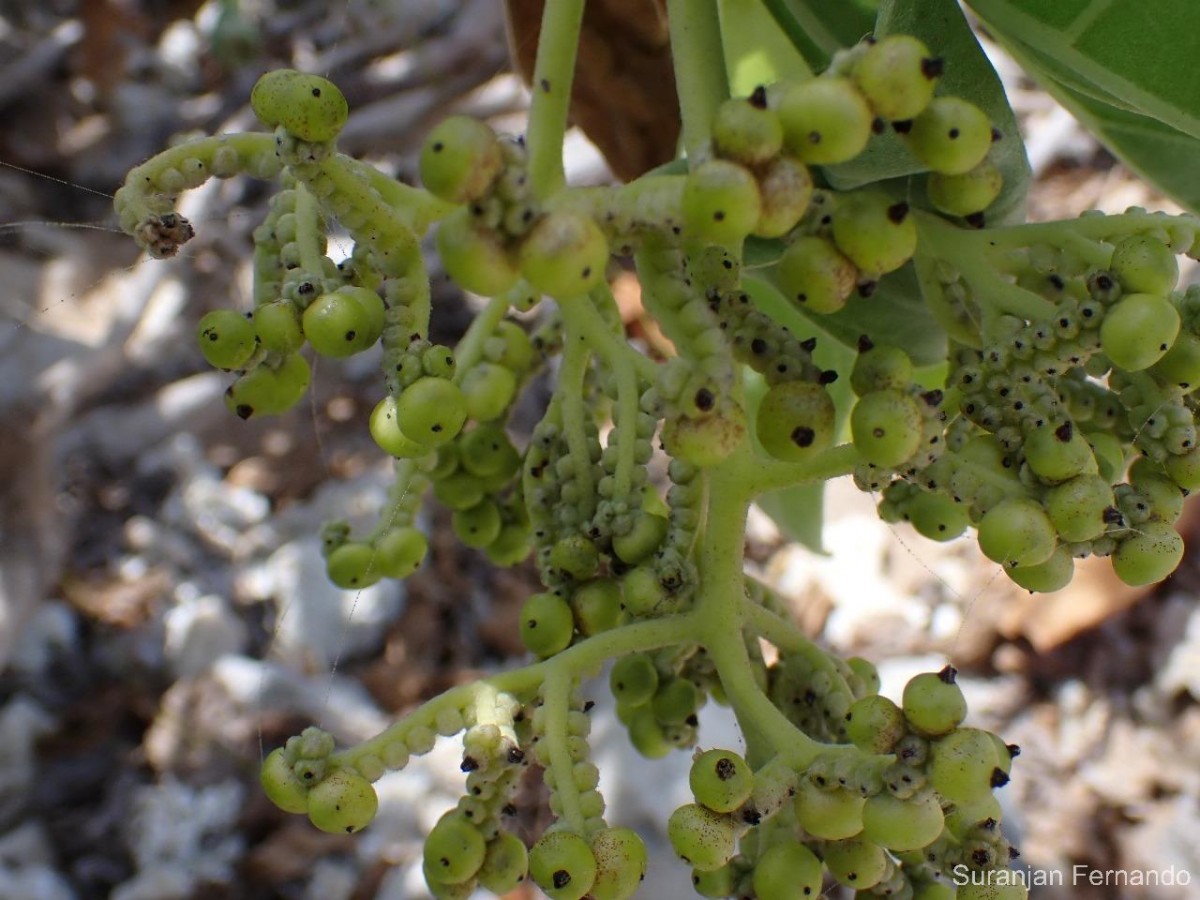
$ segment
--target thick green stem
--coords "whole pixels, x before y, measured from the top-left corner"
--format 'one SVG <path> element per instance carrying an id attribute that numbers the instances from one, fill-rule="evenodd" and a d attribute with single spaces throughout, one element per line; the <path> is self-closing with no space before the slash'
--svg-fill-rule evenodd
<path id="1" fill-rule="evenodd" d="M 532 97 L 527 138 L 530 182 L 534 196 L 540 200 L 550 197 L 564 186 L 565 178 L 562 154 L 585 0 L 549 0 L 545 4 L 538 44 L 532 88 Z"/>
<path id="2" fill-rule="evenodd" d="M 581 835 L 585 833 L 585 819 L 580 804 L 580 792 L 573 776 L 573 763 L 567 743 L 568 731 L 567 719 L 570 708 L 570 695 L 574 679 L 566 672 L 552 671 L 547 674 L 542 687 L 544 730 L 540 740 L 545 743 L 548 768 L 554 775 L 554 790 L 561 808 L 561 817 L 574 832 Z"/>
<path id="3" fill-rule="evenodd" d="M 712 122 L 717 108 L 729 95 L 717 0 L 668 0 L 668 11 L 677 90 L 682 120 L 683 142 L 686 153 L 693 165 L 707 156 Z"/>

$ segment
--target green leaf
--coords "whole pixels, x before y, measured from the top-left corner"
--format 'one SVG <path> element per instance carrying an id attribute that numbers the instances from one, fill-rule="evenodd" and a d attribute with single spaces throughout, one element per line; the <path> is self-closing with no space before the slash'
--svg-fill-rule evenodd
<path id="1" fill-rule="evenodd" d="M 900 33 L 918 37 L 946 63 L 938 92 L 963 97 L 983 109 L 1003 136 L 991 150 L 990 158 L 1004 175 L 1004 191 L 989 210 L 989 222 L 1000 223 L 1023 221 L 1025 198 L 1030 180 L 1030 169 L 1016 120 L 1003 86 L 955 0 L 883 0 L 874 32 L 879 36 Z M 890 132 L 873 139 L 865 152 L 853 161 L 823 170 L 830 186 L 844 190 L 886 180 L 907 178 L 926 170 L 899 138 Z M 924 205 L 924 182 L 887 185 L 890 190 Z"/>
<path id="2" fill-rule="evenodd" d="M 1192 0 L 1159 0 L 1150 15 L 1145 4 L 1119 0 L 1061 0 L 1055 3 L 1039 3 L 1032 0 L 972 0 L 972 4 L 995 36 L 1029 73 L 1136 173 L 1192 211 L 1200 211 L 1200 68 L 1195 65 L 1192 42 L 1178 37 L 1195 34 L 1200 25 L 1200 4 Z"/>

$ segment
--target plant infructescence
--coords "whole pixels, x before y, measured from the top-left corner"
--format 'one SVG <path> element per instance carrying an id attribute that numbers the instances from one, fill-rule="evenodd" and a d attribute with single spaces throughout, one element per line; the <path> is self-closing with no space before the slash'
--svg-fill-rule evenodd
<path id="1" fill-rule="evenodd" d="M 633 897 L 647 864 L 637 833 L 606 824 L 580 685 L 611 661 L 609 685 L 632 744 L 650 758 L 698 743 L 696 709 L 708 699 L 732 706 L 746 739 L 746 755 L 719 748 L 694 755 L 690 776 L 695 801 L 670 813 L 666 831 L 704 897 L 815 898 L 828 877 L 866 896 L 1020 898 L 993 790 L 1006 782 L 1016 747 L 970 726 L 952 666 L 912 679 L 899 704 L 881 696 L 872 664 L 827 653 L 790 622 L 780 599 L 742 572 L 746 509 L 757 497 L 846 475 L 881 497 L 880 514 L 944 541 L 975 528 L 982 551 L 1029 591 L 1066 586 L 1078 556 L 1108 555 L 1119 578 L 1140 585 L 1167 577 L 1183 554 L 1173 523 L 1200 476 L 1192 391 L 1200 382 L 1200 293 L 1176 291 L 1178 254 L 1197 254 L 1197 219 L 1138 211 L 1045 224 L 1018 224 L 1029 169 L 1004 94 L 951 0 L 883 3 L 869 39 L 841 49 L 823 47 L 777 3 L 762 3 L 799 51 L 776 65 L 781 76 L 731 99 L 716 2 L 669 2 L 686 159 L 616 187 L 567 186 L 561 156 L 584 0 L 546 3 L 527 135 L 509 138 L 470 118 L 449 117 L 431 131 L 420 157 L 421 188 L 401 184 L 335 149 L 348 105 L 328 79 L 285 69 L 262 76 L 250 102 L 269 132 L 214 136 L 173 147 L 132 171 L 116 200 L 122 226 L 153 256 L 171 256 L 193 231 L 173 209 L 178 194 L 214 176 L 274 179 L 280 188 L 254 238 L 254 312 L 210 312 L 196 336 L 208 361 L 235 374 L 227 404 L 239 418 L 276 414 L 297 403 L 309 384 L 308 351 L 336 359 L 382 344 L 383 389 L 369 425 L 377 445 L 395 459 L 395 486 L 370 535 L 333 522 L 324 532 L 328 576 L 346 590 L 413 573 L 428 549 L 412 518 L 427 495 L 452 510 L 455 533 L 500 566 L 534 555 L 544 586 L 521 609 L 521 635 L 535 662 L 441 694 L 363 745 L 337 750 L 331 736 L 312 727 L 267 755 L 261 782 L 276 804 L 331 832 L 357 832 L 376 814 L 375 780 L 445 737 L 462 736 L 466 794 L 428 836 L 423 866 L 436 897 L 467 897 L 478 886 L 502 893 L 529 876 L 553 899 Z M 432 228 L 444 267 L 463 288 L 490 299 L 455 348 L 429 342 L 430 290 L 419 242 Z M 633 259 L 646 308 L 677 352 L 658 363 L 628 344 L 605 276 L 613 254 Z M 530 849 L 505 828 L 506 809 L 525 765 L 541 765 L 556 821 Z M 504 427 L 521 387 L 554 356 L 554 398 L 522 448 Z M 331 222 L 354 241 L 351 256 L 336 266 L 325 251 Z M 669 488 L 661 494 L 647 474 L 656 443 L 669 457 Z M 507 314 L 542 307 L 532 334 Z M 759 640 L 779 651 L 768 665 Z"/>

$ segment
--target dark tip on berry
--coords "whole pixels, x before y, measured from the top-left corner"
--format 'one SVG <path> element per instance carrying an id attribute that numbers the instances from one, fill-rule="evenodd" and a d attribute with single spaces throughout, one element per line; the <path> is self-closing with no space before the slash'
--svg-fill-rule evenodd
<path id="1" fill-rule="evenodd" d="M 872 119 L 871 128 L 872 133 L 878 135 L 883 133 L 886 129 L 887 124 L 885 120 L 879 117 Z"/>
<path id="2" fill-rule="evenodd" d="M 857 286 L 858 295 L 864 298 L 868 298 L 873 295 L 877 287 L 877 282 L 872 280 L 860 282 Z"/>
<path id="3" fill-rule="evenodd" d="M 715 397 L 709 389 L 705 388 L 700 388 L 696 393 L 694 397 L 694 402 L 697 408 L 705 412 L 711 410 L 715 403 Z"/>
<path id="4" fill-rule="evenodd" d="M 541 89 L 545 93 L 549 93 L 551 89 L 551 82 L 547 79 L 541 79 L 540 84 Z"/>
<path id="5" fill-rule="evenodd" d="M 887 217 L 891 222 L 898 225 L 904 222 L 907 217 L 910 210 L 909 204 L 903 200 L 888 207 L 886 211 Z"/>
<path id="6" fill-rule="evenodd" d="M 990 781 L 991 788 L 998 788 L 1002 787 L 1008 783 L 1010 779 L 1009 775 L 999 768 L 994 768 L 991 774 Z"/>
<path id="7" fill-rule="evenodd" d="M 235 413 L 240 419 L 245 420 L 249 419 L 254 413 L 253 407 L 247 404 L 239 404 L 235 409 Z"/>
<path id="8" fill-rule="evenodd" d="M 1105 509 L 1102 514 L 1102 519 L 1105 524 L 1120 526 L 1124 524 L 1124 518 L 1120 510 L 1115 507 L 1111 506 Z"/>
<path id="9" fill-rule="evenodd" d="M 765 86 L 759 84 L 749 96 L 748 101 L 751 106 L 760 109 L 767 109 L 767 94 Z"/>
<path id="10" fill-rule="evenodd" d="M 790 437 L 793 443 L 802 448 L 806 448 L 811 446 L 815 439 L 815 433 L 812 428 L 805 426 L 797 426 L 791 433 Z"/>
<path id="11" fill-rule="evenodd" d="M 465 755 L 460 765 L 460 770 L 465 773 L 469 773 L 478 769 L 479 765 L 478 761 L 469 755 Z"/>
<path id="12" fill-rule="evenodd" d="M 909 120 L 903 120 L 892 122 L 892 130 L 898 134 L 908 134 L 914 125 L 911 119 Z"/>
<path id="13" fill-rule="evenodd" d="M 981 212 L 975 212 L 964 217 L 964 221 L 973 228 L 979 229 L 983 229 L 986 224 L 985 214 Z"/>
<path id="14" fill-rule="evenodd" d="M 1003 133 L 997 128 L 993 127 L 991 130 L 991 139 L 993 143 L 998 141 L 1003 138 Z"/>
<path id="15" fill-rule="evenodd" d="M 758 825 L 762 819 L 760 812 L 756 809 L 752 807 L 743 810 L 742 815 L 742 819 L 745 824 L 752 826 Z"/>
<path id="16" fill-rule="evenodd" d="M 828 385 L 836 382 L 839 376 L 838 372 L 832 369 L 821 371 L 817 381 L 819 385 Z"/>
<path id="17" fill-rule="evenodd" d="M 721 757 L 716 762 L 714 771 L 719 780 L 726 781 L 733 777 L 737 774 L 735 762 L 727 757 Z"/>
<path id="18" fill-rule="evenodd" d="M 569 885 L 571 881 L 571 874 L 564 869 L 561 869 L 554 872 L 552 876 L 553 885 L 555 889 L 562 889 Z"/>
<path id="19" fill-rule="evenodd" d="M 750 348 L 755 355 L 760 355 L 766 352 L 768 348 L 766 341 L 760 338 L 755 338 L 751 341 Z"/>
<path id="20" fill-rule="evenodd" d="M 1064 279 L 1058 273 L 1051 273 L 1047 279 L 1051 286 L 1058 290 L 1064 289 L 1065 285 Z M 1065 319 L 1059 322 L 1065 327 L 1067 323 Z"/>
<path id="21" fill-rule="evenodd" d="M 591 700 L 586 700 L 583 707 L 583 712 L 587 713 L 593 709 L 595 705 L 595 701 Z"/>
<path id="22" fill-rule="evenodd" d="M 863 334 L 858 337 L 856 346 L 859 353 L 864 353 L 874 348 L 874 344 L 866 334 Z"/>
<path id="23" fill-rule="evenodd" d="M 514 747 L 509 749 L 506 757 L 508 762 L 514 765 L 522 763 L 525 761 L 525 752 L 519 748 Z"/>
<path id="24" fill-rule="evenodd" d="M 312 87 L 311 93 L 314 98 L 319 98 L 321 95 L 321 89 L 318 87 Z"/>
<path id="25" fill-rule="evenodd" d="M 958 671 L 951 665 L 947 665 L 937 673 L 938 677 L 943 683 L 950 684 L 955 684 Z"/>
<path id="26" fill-rule="evenodd" d="M 935 407 L 939 405 L 944 398 L 943 392 L 939 389 L 935 389 L 925 392 L 920 395 L 921 399 L 930 407 Z"/>
<path id="27" fill-rule="evenodd" d="M 802 341 L 800 344 L 801 349 L 807 352 L 812 352 L 815 348 L 817 344 L 817 340 L 815 336 Z"/>
<path id="28" fill-rule="evenodd" d="M 725 213 L 720 210 L 713 212 L 713 220 L 719 222 L 724 221 L 725 217 Z"/>
<path id="29" fill-rule="evenodd" d="M 1071 441 L 1073 437 L 1073 424 L 1070 420 L 1055 428 L 1054 434 L 1056 439 L 1061 442 L 1066 443 Z"/>
<path id="30" fill-rule="evenodd" d="M 933 80 L 939 77 L 944 73 L 945 63 L 943 59 L 939 57 L 927 58 L 921 60 L 921 74 L 929 80 Z"/>
<path id="31" fill-rule="evenodd" d="M 1021 856 L 1020 852 L 1017 848 L 1010 845 L 1008 849 L 1008 852 L 1010 860 L 1019 858 Z"/>

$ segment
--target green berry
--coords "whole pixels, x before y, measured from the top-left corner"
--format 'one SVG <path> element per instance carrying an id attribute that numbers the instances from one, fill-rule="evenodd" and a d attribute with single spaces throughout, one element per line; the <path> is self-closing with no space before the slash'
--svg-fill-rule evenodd
<path id="1" fill-rule="evenodd" d="M 281 354 L 293 353 L 303 346 L 304 338 L 299 315 L 295 305 L 289 300 L 279 300 L 258 306 L 254 312 L 253 321 L 254 330 L 262 347 L 268 351 Z"/>
<path id="2" fill-rule="evenodd" d="M 592 900 L 627 900 L 635 895 L 648 867 L 648 857 L 644 840 L 634 831 L 628 827 L 604 828 L 592 836 L 590 846 L 597 863 L 597 873 L 589 893 Z"/>
<path id="3" fill-rule="evenodd" d="M 657 690 L 659 681 L 657 669 L 653 661 L 646 653 L 637 653 L 622 657 L 615 662 L 610 673 L 609 683 L 613 696 L 619 703 L 632 707 L 648 704 L 653 698 Z"/>
<path id="4" fill-rule="evenodd" d="M 423 851 L 425 872 L 430 879 L 442 884 L 460 884 L 473 878 L 483 865 L 487 855 L 487 844 L 479 828 L 455 810 L 442 816 L 426 838 Z"/>
<path id="5" fill-rule="evenodd" d="M 514 399 L 517 389 L 517 379 L 510 368 L 486 361 L 477 363 L 464 373 L 459 384 L 466 403 L 467 417 L 481 423 L 494 421 L 502 417 Z"/>
<path id="6" fill-rule="evenodd" d="M 1009 579 L 1019 586 L 1033 593 L 1049 593 L 1060 590 L 1069 584 L 1074 574 L 1074 559 L 1066 547 L 1059 546 L 1046 562 L 1031 566 L 1009 568 L 1004 571 Z"/>
<path id="7" fill-rule="evenodd" d="M 885 344 L 876 344 L 863 335 L 858 342 L 858 351 L 850 376 L 851 389 L 859 396 L 875 391 L 888 389 L 905 390 L 913 381 L 913 364 L 907 353 L 900 348 Z"/>
<path id="8" fill-rule="evenodd" d="M 813 194 L 813 181 L 807 167 L 797 159 L 784 155 L 767 163 L 758 170 L 758 179 L 761 208 L 753 233 L 764 238 L 781 237 L 793 229 L 808 208 Z"/>
<path id="9" fill-rule="evenodd" d="M 867 799 L 863 809 L 863 837 L 894 852 L 902 852 L 920 849 L 934 842 L 943 831 L 944 816 L 936 795 L 932 790 L 926 789 L 907 799 L 900 799 L 885 790 Z"/>
<path id="10" fill-rule="evenodd" d="M 752 882 L 756 900 L 795 900 L 799 898 L 818 898 L 821 893 L 823 870 L 822 862 L 808 847 L 798 841 L 785 839 L 770 846 L 759 858 L 753 871 Z"/>
<path id="11" fill-rule="evenodd" d="M 1115 502 L 1113 492 L 1107 479 L 1095 474 L 1084 474 L 1071 479 L 1050 489 L 1044 496 L 1043 502 L 1046 513 L 1055 529 L 1063 541 L 1069 543 L 1085 542 L 1101 536 L 1106 528 L 1106 511 L 1113 508 Z"/>
<path id="12" fill-rule="evenodd" d="M 277 748 L 266 756 L 260 770 L 260 783 L 269 799 L 283 811 L 291 813 L 306 813 L 308 806 L 308 788 L 296 775 L 293 765 L 289 763 L 282 748 Z"/>
<path id="13" fill-rule="evenodd" d="M 745 425 L 739 408 L 734 407 L 727 411 L 697 418 L 690 418 L 678 415 L 665 420 L 661 433 L 661 441 L 668 454 L 672 457 L 700 468 L 710 468 L 728 457 L 745 437 Z"/>
<path id="14" fill-rule="evenodd" d="M 376 551 L 372 545 L 359 542 L 347 542 L 333 550 L 326 559 L 327 574 L 331 582 L 338 587 L 347 590 L 357 590 L 368 587 L 378 582 L 383 574 L 376 560 Z"/>
<path id="15" fill-rule="evenodd" d="M 1040 504 L 1027 498 L 1009 498 L 999 502 L 985 513 L 978 524 L 978 540 L 980 548 L 989 559 L 1006 566 L 1029 566 L 1045 562 L 1053 552 L 1057 543 L 1056 530 Z"/>
<path id="16" fill-rule="evenodd" d="M 927 196 L 933 208 L 944 214 L 963 217 L 983 212 L 999 195 L 1003 187 L 1003 175 L 992 162 L 985 160 L 968 171 L 957 174 L 931 173 L 926 182 Z"/>
<path id="17" fill-rule="evenodd" d="M 814 837 L 829 840 L 838 840 L 855 837 L 863 830 L 863 808 L 866 800 L 856 791 L 841 788 L 825 789 L 818 787 L 809 778 L 801 778 L 794 801 L 794 808 L 798 824 Z"/>
<path id="18" fill-rule="evenodd" d="M 984 801 L 992 791 L 993 774 L 999 765 L 995 742 L 989 732 L 972 728 L 961 728 L 932 743 L 927 771 L 931 786 L 949 803 L 968 805 Z"/>
<path id="19" fill-rule="evenodd" d="M 987 115 L 977 106 L 969 101 L 953 96 L 935 97 L 923 112 L 915 118 L 907 135 L 908 146 L 919 160 L 935 172 L 952 175 L 969 172 L 983 161 L 993 141 L 992 127 Z"/>
<path id="20" fill-rule="evenodd" d="M 445 379 L 423 376 L 403 390 L 396 401 L 395 412 L 401 429 L 405 435 L 416 443 L 432 448 L 454 439 L 461 430 L 467 416 L 467 403 L 462 391 L 456 384 Z"/>
<path id="21" fill-rule="evenodd" d="M 522 606 L 520 613 L 520 633 L 522 641 L 531 652 L 542 658 L 550 657 L 569 646 L 573 637 L 574 623 L 572 611 L 566 600 L 554 593 L 544 592 L 531 595 Z"/>
<path id="22" fill-rule="evenodd" d="M 584 294 L 604 280 L 609 254 L 607 239 L 593 219 L 583 214 L 565 210 L 559 210 L 544 214 L 523 238 L 519 252 L 521 274 L 538 290 L 559 300 L 574 298 Z"/>
<path id="23" fill-rule="evenodd" d="M 1184 548 L 1183 540 L 1175 529 L 1166 522 L 1151 520 L 1139 526 L 1133 534 L 1121 541 L 1113 555 L 1112 562 L 1114 571 L 1123 582 L 1133 587 L 1159 582 L 1171 574 L 1182 560 Z"/>
<path id="24" fill-rule="evenodd" d="M 464 203 L 482 198 L 504 166 L 503 157 L 499 139 L 488 125 L 474 118 L 459 115 L 446 118 L 430 132 L 422 148 L 419 163 L 420 178 L 425 187 L 436 196 L 451 203 Z"/>
<path id="25" fill-rule="evenodd" d="M 593 579 L 577 587 L 571 597 L 570 604 L 573 611 L 578 632 L 586 637 L 606 631 L 617 626 L 621 621 L 623 609 L 620 583 L 612 577 Z"/>
<path id="26" fill-rule="evenodd" d="M 612 539 L 612 550 L 622 562 L 633 565 L 643 561 L 659 548 L 668 531 L 668 517 L 640 510 L 633 514 L 633 523 L 629 531 L 621 535 L 614 535 Z"/>
<path id="27" fill-rule="evenodd" d="M 687 175 L 683 191 L 682 212 L 686 234 L 696 240 L 708 243 L 736 246 L 755 229 L 762 211 L 762 204 L 757 181 L 749 170 L 739 164 L 723 160 L 709 160 L 698 165 Z"/>
<path id="28" fill-rule="evenodd" d="M 1114 365 L 1129 372 L 1142 371 L 1162 359 L 1175 341 L 1180 328 L 1180 319 L 1177 310 L 1167 297 L 1148 293 L 1135 293 L 1125 295 L 1107 311 L 1100 328 L 1101 348 Z"/>
<path id="29" fill-rule="evenodd" d="M 897 467 L 912 457 L 920 446 L 923 424 L 921 412 L 916 400 L 906 393 L 896 390 L 871 391 L 859 398 L 851 413 L 851 430 L 855 446 L 867 462 L 882 468 Z"/>
<path id="30" fill-rule="evenodd" d="M 475 876 L 478 880 L 479 886 L 498 895 L 505 895 L 517 888 L 525 880 L 528 870 L 528 851 L 520 838 L 508 831 L 501 831 L 498 835 L 487 843 L 484 859 Z"/>
<path id="31" fill-rule="evenodd" d="M 676 809 L 670 816 L 667 826 L 668 837 L 675 852 L 684 862 L 701 871 L 710 871 L 725 865 L 733 856 L 736 850 L 736 829 L 731 815 L 717 813 L 698 804 L 687 804 Z"/>
<path id="32" fill-rule="evenodd" d="M 286 411 L 297 403 L 309 384 L 311 373 L 308 363 L 301 354 L 295 353 L 284 357 L 276 367 L 265 363 L 242 375 L 226 392 L 226 406 L 243 420 L 259 415 L 273 415 Z"/>
<path id="33" fill-rule="evenodd" d="M 505 477 L 515 474 L 520 464 L 520 456 L 503 427 L 497 424 L 485 423 L 462 435 L 459 442 L 460 450 L 460 463 L 464 469 L 480 477 L 498 476 Z"/>
<path id="34" fill-rule="evenodd" d="M 1179 455 L 1169 455 L 1163 463 L 1166 473 L 1179 487 L 1190 492 L 1200 489 L 1200 449 L 1194 448 L 1186 453 Z"/>
<path id="35" fill-rule="evenodd" d="M 873 887 L 883 879 L 889 867 L 889 861 L 884 849 L 877 844 L 864 839 L 849 839 L 827 843 L 824 849 L 824 861 L 831 874 L 841 884 L 862 891 Z"/>
<path id="36" fill-rule="evenodd" d="M 599 564 L 599 553 L 594 542 L 581 535 L 571 535 L 557 541 L 551 549 L 548 559 L 550 566 L 563 572 L 573 579 L 579 580 L 591 577 L 596 571 Z"/>
<path id="37" fill-rule="evenodd" d="M 905 510 L 908 520 L 921 535 L 929 539 L 941 542 L 948 541 L 958 537 L 965 531 L 970 523 L 969 507 L 945 494 L 921 490 L 909 500 Z"/>
<path id="38" fill-rule="evenodd" d="M 396 458 L 416 458 L 429 454 L 429 448 L 414 441 L 405 435 L 400 426 L 395 397 L 388 395 L 379 401 L 374 408 L 369 419 L 369 431 L 376 444 L 385 452 Z"/>
<path id="39" fill-rule="evenodd" d="M 855 62 L 851 71 L 851 77 L 877 116 L 888 121 L 909 120 L 920 114 L 932 100 L 936 81 L 942 70 L 941 61 L 931 57 L 927 47 L 918 39 L 909 35 L 893 34 L 882 38 L 869 46 Z"/>
<path id="40" fill-rule="evenodd" d="M 289 69 L 281 69 L 264 74 L 252 89 L 250 103 L 255 115 L 269 128 L 281 126 L 301 141 L 321 143 L 333 140 L 341 130 L 348 117 L 348 105 L 342 92 L 330 81 L 322 77 Z"/>
<path id="41" fill-rule="evenodd" d="M 740 869 L 734 864 L 731 864 L 706 872 L 693 869 L 691 873 L 691 882 L 694 890 L 699 896 L 716 900 L 736 896 Z"/>
<path id="42" fill-rule="evenodd" d="M 207 362 L 215 368 L 230 370 L 239 368 L 250 359 L 256 347 L 256 335 L 254 325 L 243 315 L 233 310 L 223 309 L 210 312 L 203 316 L 197 326 L 197 340 L 199 347 Z"/>
<path id="43" fill-rule="evenodd" d="M 502 525 L 500 510 L 493 500 L 485 499 L 476 505 L 464 510 L 455 510 L 452 516 L 452 527 L 455 534 L 466 546 L 481 549 L 491 544 L 499 535 Z"/>
<path id="44" fill-rule="evenodd" d="M 1150 367 L 1149 372 L 1161 383 L 1179 388 L 1187 394 L 1200 386 L 1200 337 L 1190 331 L 1181 329 L 1174 342 L 1163 357 Z"/>
<path id="45" fill-rule="evenodd" d="M 355 288 L 342 288 L 319 297 L 305 309 L 302 320 L 304 336 L 319 354 L 335 358 L 345 357 L 361 352 L 374 344 L 382 331 L 382 302 L 374 291 Z M 367 295 L 373 296 L 375 301 L 367 301 Z"/>
<path id="46" fill-rule="evenodd" d="M 1027 435 L 1023 448 L 1026 461 L 1031 471 L 1046 483 L 1057 484 L 1084 474 L 1094 474 L 1099 470 L 1090 445 L 1070 420 L 1057 424 L 1047 424 L 1035 429 Z"/>
<path id="47" fill-rule="evenodd" d="M 693 760 L 689 776 L 689 783 L 696 802 L 715 812 L 730 813 L 742 806 L 749 798 L 754 785 L 754 775 L 748 763 L 737 752 L 715 749 L 698 754 Z"/>
<path id="48" fill-rule="evenodd" d="M 1178 281 L 1179 269 L 1176 257 L 1162 241 L 1148 235 L 1138 234 L 1121 239 L 1114 247 L 1112 259 L 1109 265 L 1109 272 L 1120 284 L 1125 293 L 1142 293 L 1158 295 L 1165 295 L 1174 290 Z"/>
<path id="49" fill-rule="evenodd" d="M 308 791 L 307 804 L 308 816 L 313 825 L 322 831 L 337 834 L 355 833 L 372 821 L 378 809 L 378 799 L 374 788 L 370 782 L 355 772 L 345 769 L 337 769 Z"/>
<path id="50" fill-rule="evenodd" d="M 808 381 L 789 381 L 771 386 L 763 397 L 756 414 L 756 432 L 760 443 L 770 455 L 780 460 L 793 462 L 802 461 L 832 444 L 835 432 L 835 408 L 831 397 L 823 386 Z"/>
<path id="51" fill-rule="evenodd" d="M 377 564 L 382 575 L 391 578 L 404 578 L 414 573 L 420 566 L 428 550 L 428 542 L 423 533 L 412 527 L 391 528 L 375 540 L 374 544 Z"/>
<path id="52" fill-rule="evenodd" d="M 965 698 L 955 679 L 957 673 L 952 667 L 948 666 L 936 673 L 922 673 L 915 676 L 906 683 L 903 693 L 902 706 L 905 719 L 915 731 L 926 736 L 935 736 L 949 733 L 959 725 L 966 716 L 967 708 Z"/>
<path id="53" fill-rule="evenodd" d="M 892 700 L 880 695 L 869 695 L 856 700 L 851 706 L 845 717 L 847 738 L 859 748 L 870 753 L 888 753 L 905 734 L 905 718 L 903 712 Z"/>
<path id="54" fill-rule="evenodd" d="M 516 262 L 501 236 L 479 224 L 465 206 L 453 211 L 439 224 L 435 240 L 439 256 L 448 275 L 460 286 L 466 290 L 482 296 L 497 296 L 515 285 L 520 275 Z"/>
<path id="55" fill-rule="evenodd" d="M 579 900 L 588 894 L 597 877 L 597 860 L 587 842 L 581 836 L 565 831 L 556 831 L 542 836 L 531 849 L 529 855 L 529 872 L 536 884 L 553 900 Z"/>
<path id="56" fill-rule="evenodd" d="M 657 720 L 664 725 L 679 725 L 685 723 L 697 710 L 703 698 L 695 684 L 690 679 L 683 677 L 673 677 L 660 683 L 651 704 L 652 709 Z"/>
<path id="57" fill-rule="evenodd" d="M 778 154 L 783 145 L 783 130 L 775 111 L 766 108 L 765 101 L 757 102 L 760 94 L 756 91 L 755 98 L 732 98 L 725 101 L 718 107 L 712 126 L 712 138 L 717 155 L 728 160 L 750 166 L 756 166 L 767 162 Z"/>
<path id="58" fill-rule="evenodd" d="M 818 236 L 801 236 L 784 251 L 777 264 L 777 280 L 782 293 L 805 309 L 821 315 L 834 313 L 844 307 L 858 280 L 858 269 L 829 239 Z"/>
<path id="59" fill-rule="evenodd" d="M 860 91 L 848 79 L 836 77 L 817 77 L 801 83 L 788 85 L 779 97 L 778 113 L 784 132 L 784 146 L 800 160 L 811 165 L 827 165 L 850 161 L 864 150 L 870 138 L 874 114 Z"/>
<path id="60" fill-rule="evenodd" d="M 912 257 L 917 245 L 917 232 L 915 219 L 910 213 L 909 204 L 875 192 L 866 191 L 847 195 L 838 202 L 833 215 L 833 240 L 837 247 L 858 269 L 872 277 L 876 277 L 898 269 Z"/>

